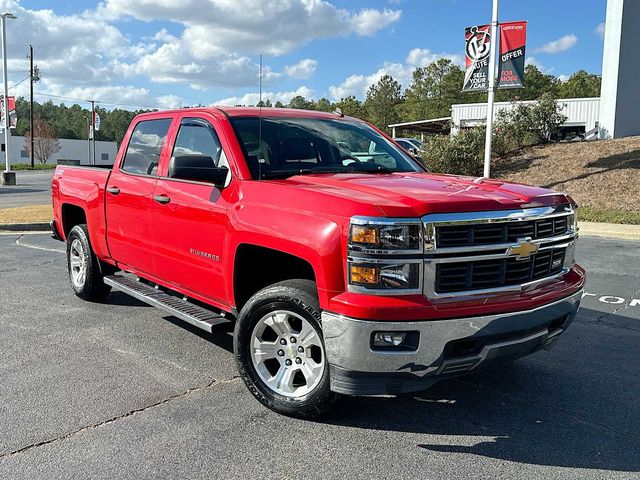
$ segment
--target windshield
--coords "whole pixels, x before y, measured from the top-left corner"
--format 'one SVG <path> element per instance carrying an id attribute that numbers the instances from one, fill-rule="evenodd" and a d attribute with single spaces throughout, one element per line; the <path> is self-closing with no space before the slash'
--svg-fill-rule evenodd
<path id="1" fill-rule="evenodd" d="M 235 117 L 230 119 L 239 139 L 253 178 L 280 178 L 301 174 L 326 173 L 369 173 L 424 172 L 423 168 L 407 155 L 366 124 L 351 120 L 323 118 L 297 118 L 263 117 L 261 122 L 259 117 Z"/>

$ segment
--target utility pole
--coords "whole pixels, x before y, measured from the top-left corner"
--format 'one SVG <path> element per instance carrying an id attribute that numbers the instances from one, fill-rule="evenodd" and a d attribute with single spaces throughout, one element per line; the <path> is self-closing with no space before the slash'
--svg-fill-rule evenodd
<path id="1" fill-rule="evenodd" d="M 93 148 L 92 155 L 92 164 L 94 165 L 96 164 L 95 151 L 95 101 L 92 100 L 91 103 L 92 108 L 91 123 L 91 128 Z"/>
<path id="2" fill-rule="evenodd" d="M 89 117 L 84 117 L 86 118 L 87 132 L 87 136 L 88 156 L 88 162 L 90 165 L 91 149 L 91 122 Z"/>
<path id="3" fill-rule="evenodd" d="M 39 72 L 37 67 L 38 66 L 34 67 L 33 60 L 33 46 L 31 45 L 29 46 L 30 50 L 29 56 L 30 62 L 30 133 L 31 131 L 30 140 L 30 160 L 31 168 L 34 169 L 34 141 L 35 137 L 34 124 L 34 82 L 39 81 Z"/>
<path id="4" fill-rule="evenodd" d="M 14 19 L 18 17 L 9 12 L 5 12 L 0 14 L 2 31 L 2 38 L 3 74 L 4 99 L 3 100 L 4 126 L 5 148 L 5 161 L 6 167 L 0 178 L 0 185 L 15 185 L 16 183 L 15 172 L 10 172 L 10 163 L 9 156 L 10 150 L 9 146 L 10 128 L 8 89 L 7 64 L 6 41 L 6 18 Z"/>
<path id="5" fill-rule="evenodd" d="M 490 169 L 492 146 L 493 117 L 494 111 L 495 84 L 496 68 L 496 59 L 498 24 L 498 6 L 499 0 L 493 0 L 493 7 L 490 40 L 490 50 L 489 67 L 487 115 L 486 128 L 486 134 L 484 158 L 484 178 L 490 178 Z"/>

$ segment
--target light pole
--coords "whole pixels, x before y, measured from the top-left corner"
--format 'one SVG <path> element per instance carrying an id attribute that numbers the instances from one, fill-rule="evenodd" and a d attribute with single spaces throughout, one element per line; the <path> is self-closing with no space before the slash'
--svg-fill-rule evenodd
<path id="1" fill-rule="evenodd" d="M 498 46 L 497 38 L 498 28 L 498 4 L 499 0 L 493 0 L 492 17 L 490 40 L 490 49 L 489 68 L 487 113 L 486 130 L 485 150 L 484 155 L 484 171 L 483 178 L 490 178 L 490 169 L 492 145 L 493 122 L 494 110 L 495 83 L 496 67 L 496 50 Z"/>
<path id="2" fill-rule="evenodd" d="M 0 185 L 15 185 L 16 183 L 15 172 L 10 172 L 9 151 L 10 123 L 8 101 L 8 84 L 7 63 L 6 40 L 6 19 L 16 19 L 17 17 L 11 13 L 5 12 L 0 14 L 2 31 L 2 46 L 3 68 L 4 102 L 3 100 L 4 127 L 5 145 L 5 161 L 6 167 L 0 179 Z"/>

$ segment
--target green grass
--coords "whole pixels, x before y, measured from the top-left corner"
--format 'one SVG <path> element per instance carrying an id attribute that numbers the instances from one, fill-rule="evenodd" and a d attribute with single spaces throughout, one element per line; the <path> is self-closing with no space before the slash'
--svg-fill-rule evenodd
<path id="1" fill-rule="evenodd" d="M 588 207 L 580 207 L 578 210 L 578 219 L 582 221 L 622 224 L 640 225 L 640 212 L 624 211 L 613 209 L 607 209 Z"/>
<path id="2" fill-rule="evenodd" d="M 26 163 L 17 163 L 11 165 L 11 170 L 15 171 L 28 170 L 46 170 L 55 169 L 57 165 L 55 164 L 51 164 L 47 163 L 47 164 L 36 163 L 32 169 L 31 165 Z"/>

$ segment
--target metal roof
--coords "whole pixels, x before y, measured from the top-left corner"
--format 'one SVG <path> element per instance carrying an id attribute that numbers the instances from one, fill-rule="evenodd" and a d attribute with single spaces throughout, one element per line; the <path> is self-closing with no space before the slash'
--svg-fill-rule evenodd
<path id="1" fill-rule="evenodd" d="M 396 129 L 403 129 L 426 133 L 449 133 L 451 126 L 451 121 L 452 117 L 443 117 L 439 118 L 416 121 L 393 124 L 388 125 L 389 128 Z"/>

